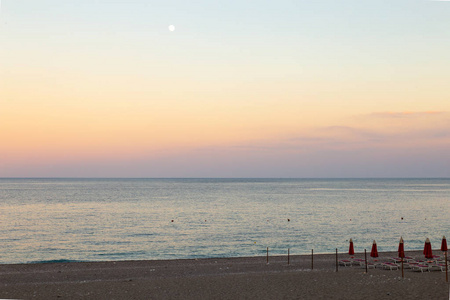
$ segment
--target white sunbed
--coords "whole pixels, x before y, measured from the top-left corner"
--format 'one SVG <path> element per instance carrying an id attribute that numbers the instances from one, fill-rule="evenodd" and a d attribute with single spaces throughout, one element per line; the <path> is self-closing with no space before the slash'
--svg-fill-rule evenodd
<path id="1" fill-rule="evenodd" d="M 429 265 L 429 271 L 440 271 L 445 272 L 445 263 L 443 264 L 433 264 Z"/>
<path id="2" fill-rule="evenodd" d="M 352 261 L 348 260 L 340 260 L 339 263 L 339 265 L 347 267 L 348 266 L 352 266 Z"/>
<path id="3" fill-rule="evenodd" d="M 367 267 L 368 269 L 373 268 L 373 269 L 376 268 L 376 264 L 372 262 L 367 262 Z M 365 267 L 365 263 L 364 265 L 361 266 Z"/>
<path id="4" fill-rule="evenodd" d="M 411 268 L 412 271 L 416 271 L 417 273 L 419 271 L 423 273 L 425 269 L 425 271 L 430 271 L 429 267 L 428 265 L 418 264 L 417 265 L 413 265 Z"/>
<path id="5" fill-rule="evenodd" d="M 352 264 L 358 266 L 364 266 L 365 264 L 365 260 L 361 259 L 353 259 Z"/>
<path id="6" fill-rule="evenodd" d="M 404 262 L 404 269 L 410 269 L 414 267 L 412 266 L 423 264 L 425 263 L 420 263 L 414 260 L 410 259 L 410 260 Z"/>
<path id="7" fill-rule="evenodd" d="M 398 264 L 401 263 L 401 258 L 396 257 L 393 257 L 389 259 L 394 263 Z"/>
<path id="8" fill-rule="evenodd" d="M 413 264 L 415 263 L 413 259 L 410 257 L 405 257 L 403 261 L 403 268 L 406 269 L 410 269 L 411 267 L 410 263 L 411 264 Z M 401 258 L 392 258 L 390 259 L 394 261 L 395 265 L 396 263 L 400 268 L 401 266 Z"/>
<path id="9" fill-rule="evenodd" d="M 378 260 L 373 260 L 373 262 L 372 262 L 375 268 L 381 268 L 382 270 L 383 266 L 383 262 Z"/>
<path id="10" fill-rule="evenodd" d="M 398 270 L 398 265 L 394 263 L 386 262 L 387 263 L 382 263 L 382 265 L 383 269 L 396 270 Z"/>

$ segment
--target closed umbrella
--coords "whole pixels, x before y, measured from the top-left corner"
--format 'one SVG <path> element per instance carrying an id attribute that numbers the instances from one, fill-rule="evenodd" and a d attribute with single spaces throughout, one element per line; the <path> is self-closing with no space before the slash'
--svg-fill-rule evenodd
<path id="1" fill-rule="evenodd" d="M 448 268 L 447 253 L 448 249 L 447 246 L 447 242 L 445 237 L 444 235 L 442 240 L 441 247 L 441 251 L 443 251 L 445 255 L 445 266 L 446 278 L 447 283 L 448 281 Z"/>
<path id="2" fill-rule="evenodd" d="M 379 256 L 378 254 L 376 241 L 374 239 L 370 255 L 371 257 L 375 258 Z"/>
<path id="3" fill-rule="evenodd" d="M 441 251 L 448 251 L 446 238 L 444 235 L 442 240 L 441 247 Z"/>
<path id="4" fill-rule="evenodd" d="M 354 247 L 352 239 L 350 239 L 349 250 L 348 254 L 350 255 L 354 255 L 355 251 L 354 253 Z"/>
<path id="5" fill-rule="evenodd" d="M 404 248 L 404 242 L 402 236 L 400 239 L 398 250 L 398 255 L 401 259 L 401 266 L 402 274 L 402 278 L 404 277 L 404 273 L 403 258 L 405 257 Z"/>
<path id="6" fill-rule="evenodd" d="M 401 236 L 398 249 L 398 255 L 400 258 L 404 258 L 405 257 L 404 248 L 404 242 L 402 238 Z"/>
<path id="7" fill-rule="evenodd" d="M 431 243 L 428 237 L 425 242 L 423 254 L 424 254 L 426 258 L 433 258 Z"/>

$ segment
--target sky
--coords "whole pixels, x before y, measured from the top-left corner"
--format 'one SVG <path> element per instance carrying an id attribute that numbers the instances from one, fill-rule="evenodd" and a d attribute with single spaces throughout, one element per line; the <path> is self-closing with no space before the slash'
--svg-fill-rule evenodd
<path id="1" fill-rule="evenodd" d="M 0 8 L 0 177 L 348 177 L 450 177 L 450 1 L 404 0 L 292 0 L 266 1 L 228 0 L 224 1 L 72 0 L 1 0 Z"/>

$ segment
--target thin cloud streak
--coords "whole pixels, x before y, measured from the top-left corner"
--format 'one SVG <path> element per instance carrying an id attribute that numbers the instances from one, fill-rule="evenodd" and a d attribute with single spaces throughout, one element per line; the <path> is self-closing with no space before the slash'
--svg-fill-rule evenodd
<path id="1" fill-rule="evenodd" d="M 28 160 L 4 162 L 1 166 L 0 176 L 27 176 L 86 177 L 250 177 L 450 177 L 450 113 L 446 112 L 432 113 L 418 112 L 416 113 L 376 113 L 357 116 L 339 124 L 302 130 L 296 134 L 275 138 L 250 140 L 246 142 L 177 149 L 168 149 L 139 156 L 132 155 L 117 157 L 112 156 L 91 158 L 66 157 L 58 161 L 50 161 L 32 157 Z M 398 115 L 402 116 L 401 122 L 393 122 L 395 126 L 386 128 L 386 119 L 397 119 Z"/>
<path id="2" fill-rule="evenodd" d="M 391 118 L 406 117 L 404 118 L 411 117 L 418 117 L 429 116 L 440 115 L 444 115 L 448 112 L 439 111 L 435 111 L 417 112 L 411 112 L 405 111 L 407 112 L 378 112 L 370 114 L 369 116 L 379 117 L 386 118 Z"/>
<path id="3" fill-rule="evenodd" d="M 377 113 L 365 115 L 366 123 L 360 126 L 356 125 L 338 125 L 312 129 L 287 138 L 251 141 L 237 145 L 232 146 L 233 149 L 249 150 L 254 151 L 268 151 L 281 152 L 285 151 L 301 153 L 311 153 L 319 150 L 342 151 L 346 151 L 383 149 L 385 151 L 396 149 L 408 149 L 412 147 L 425 149 L 432 147 L 450 149 L 450 113 L 444 112 L 418 112 L 416 113 Z M 384 124 L 379 124 L 380 119 L 387 118 L 391 118 L 395 119 L 399 116 L 402 116 L 401 126 L 395 127 L 385 128 Z M 416 125 L 417 118 L 432 117 L 431 125 L 427 122 L 421 126 Z M 439 125 L 433 126 L 434 122 Z M 356 119 L 360 120 L 361 116 Z"/>

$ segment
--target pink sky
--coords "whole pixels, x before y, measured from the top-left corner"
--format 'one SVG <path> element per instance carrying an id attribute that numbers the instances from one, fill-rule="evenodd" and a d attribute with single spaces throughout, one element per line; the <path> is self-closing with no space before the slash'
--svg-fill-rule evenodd
<path id="1" fill-rule="evenodd" d="M 307 1 L 295 4 L 289 1 L 262 4 L 255 9 L 251 3 L 228 1 L 225 10 L 206 1 L 192 7 L 178 0 L 169 5 L 159 1 L 110 2 L 66 1 L 47 0 L 43 2 L 21 1 L 3 1 L 0 16 L 0 177 L 450 177 L 450 135 L 450 68 L 448 35 L 450 4 L 442 2 L 423 1 L 419 2 L 393 1 L 388 9 L 381 3 Z M 175 32 L 168 29 L 170 24 L 177 26 Z"/>

